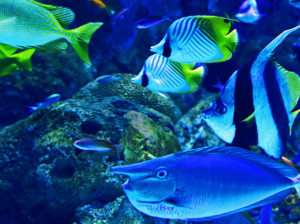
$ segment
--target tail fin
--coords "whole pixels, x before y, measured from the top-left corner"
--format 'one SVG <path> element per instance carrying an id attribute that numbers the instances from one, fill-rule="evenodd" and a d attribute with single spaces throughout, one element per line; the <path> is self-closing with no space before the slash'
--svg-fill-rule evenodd
<path id="1" fill-rule="evenodd" d="M 281 42 L 291 33 L 299 29 L 300 27 L 300 25 L 297 26 L 291 29 L 287 30 L 283 32 L 279 35 L 270 43 L 259 53 L 261 54 L 267 54 L 272 53 L 277 46 L 280 45 Z"/>
<path id="2" fill-rule="evenodd" d="M 37 107 L 25 106 L 30 109 L 29 112 L 33 112 L 37 110 L 38 109 L 40 108 L 38 107 Z"/>
<path id="3" fill-rule="evenodd" d="M 296 117 L 300 111 L 300 108 L 299 110 L 293 111 L 292 114 L 292 118 L 289 123 L 290 133 L 291 136 L 292 128 L 293 124 Z"/>
<path id="4" fill-rule="evenodd" d="M 191 64 L 185 64 L 183 63 L 181 64 L 183 69 L 184 73 L 183 73 L 188 83 L 190 84 L 190 81 L 195 81 L 197 85 L 200 85 L 202 83 L 205 73 L 205 68 L 203 63 L 200 67 L 198 63 L 196 63 L 193 70 L 192 69 L 188 69 Z"/>
<path id="5" fill-rule="evenodd" d="M 30 58 L 31 60 L 31 57 L 35 51 L 35 49 L 29 49 L 14 55 L 11 57 L 15 58 L 15 63 L 21 68 L 26 71 L 32 71 L 32 64 Z"/>
<path id="6" fill-rule="evenodd" d="M 92 36 L 96 30 L 97 30 L 101 27 L 103 23 L 100 22 L 96 23 L 89 23 L 82 26 L 71 31 L 76 35 L 76 37 L 75 41 L 69 41 L 71 45 L 81 59 L 86 63 L 90 65 L 92 65 L 91 64 L 88 53 L 88 45 L 90 41 Z"/>
<path id="7" fill-rule="evenodd" d="M 236 29 L 234 30 L 226 36 L 227 40 L 227 46 L 231 51 L 232 53 L 236 51 L 238 44 L 238 33 Z"/>

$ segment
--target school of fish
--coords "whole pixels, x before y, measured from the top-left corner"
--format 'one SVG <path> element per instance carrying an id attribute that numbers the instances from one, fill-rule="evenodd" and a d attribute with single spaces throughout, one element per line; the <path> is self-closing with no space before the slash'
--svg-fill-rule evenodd
<path id="1" fill-rule="evenodd" d="M 220 90 L 220 95 L 211 105 L 209 109 L 199 111 L 199 115 L 214 132 L 217 136 L 226 142 L 228 146 L 211 146 L 183 151 L 135 164 L 111 167 L 110 171 L 116 174 L 128 176 L 128 180 L 123 184 L 123 189 L 130 203 L 139 211 L 149 216 L 165 219 L 175 219 L 193 222 L 205 222 L 209 221 L 213 224 L 251 224 L 255 223 L 247 211 L 255 208 L 262 207 L 259 219 L 262 224 L 275 223 L 271 204 L 284 199 L 292 193 L 294 188 L 300 195 L 300 177 L 295 164 L 300 160 L 297 156 L 292 162 L 283 157 L 292 128 L 300 109 L 295 109 L 300 97 L 300 78 L 298 74 L 289 71 L 277 63 L 274 57 L 274 51 L 287 37 L 300 29 L 300 25 L 283 31 L 257 55 L 245 63 L 232 74 L 224 85 L 220 81 L 214 86 Z M 191 94 L 197 91 L 204 79 L 209 73 L 205 63 L 218 63 L 230 60 L 238 47 L 239 37 L 235 24 L 239 22 L 257 24 L 260 20 L 279 9 L 280 1 L 258 0 L 246 0 L 240 6 L 235 18 L 206 15 L 192 15 L 174 20 L 170 19 L 171 14 L 164 16 L 153 15 L 141 19 L 134 24 L 137 29 L 147 29 L 165 22 L 171 23 L 162 40 L 150 48 L 152 55 L 147 58 L 139 73 L 131 82 L 165 97 L 164 93 Z M 70 44 L 80 59 L 87 64 L 91 65 L 88 48 L 92 36 L 104 23 L 92 22 L 71 30 L 66 28 L 74 21 L 75 15 L 69 8 L 43 4 L 33 0 L 0 0 L 0 77 L 11 74 L 20 69 L 31 71 L 35 68 L 30 59 L 36 50 L 55 51 L 64 51 Z M 74 141 L 73 146 L 77 149 L 85 151 L 108 152 L 113 151 L 121 160 L 122 145 L 114 144 L 106 139 L 85 138 Z M 86 4 L 102 9 L 117 19 L 121 19 L 132 6 L 124 7 L 117 1 L 85 0 Z M 28 106 L 31 113 L 60 100 L 61 95 L 56 92 L 33 106 Z M 120 81 L 123 76 L 105 75 L 94 80 L 100 85 Z M 293 44 L 293 59 L 300 61 L 300 44 Z M 249 146 L 258 146 L 264 155 L 252 152 Z M 300 8 L 300 0 L 289 0 L 292 6 Z M 213 8 L 214 1 L 209 1 L 209 7 Z"/>

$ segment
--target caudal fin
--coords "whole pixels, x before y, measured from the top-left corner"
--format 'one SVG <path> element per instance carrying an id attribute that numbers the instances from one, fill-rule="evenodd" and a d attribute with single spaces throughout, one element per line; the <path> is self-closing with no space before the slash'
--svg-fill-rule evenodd
<path id="1" fill-rule="evenodd" d="M 89 23 L 82 26 L 71 31 L 75 34 L 76 39 L 74 41 L 72 40 L 69 41 L 71 45 L 81 59 L 86 63 L 90 65 L 91 65 L 88 52 L 88 46 L 92 36 L 96 30 L 97 30 L 104 24 L 100 22 L 96 22 L 98 23 Z"/>
<path id="2" fill-rule="evenodd" d="M 16 61 L 15 62 L 19 67 L 26 71 L 32 71 L 32 64 L 30 58 L 31 60 L 31 57 L 35 51 L 35 49 L 29 49 L 27 50 L 26 50 L 17 54 L 13 55 L 13 59 L 14 57 Z"/>
<path id="3" fill-rule="evenodd" d="M 33 112 L 37 110 L 38 109 L 40 108 L 38 107 L 25 106 L 28 108 L 29 108 L 29 112 Z"/>
<path id="4" fill-rule="evenodd" d="M 238 44 L 238 33 L 236 29 L 234 30 L 226 36 L 227 40 L 227 46 L 230 50 L 232 53 L 236 51 Z"/>

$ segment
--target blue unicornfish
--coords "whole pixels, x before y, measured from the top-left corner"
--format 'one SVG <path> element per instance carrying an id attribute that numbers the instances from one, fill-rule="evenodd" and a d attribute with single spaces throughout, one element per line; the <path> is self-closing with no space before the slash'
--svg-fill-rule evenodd
<path id="1" fill-rule="evenodd" d="M 30 109 L 30 112 L 34 111 L 41 108 L 45 107 L 54 103 L 58 101 L 59 101 L 60 97 L 61 97 L 60 94 L 53 94 L 43 100 L 42 102 L 34 104 L 36 105 L 32 107 L 33 106 L 25 106 Z"/>
<path id="2" fill-rule="evenodd" d="M 167 16 L 150 16 L 145 18 L 144 18 L 140 20 L 137 22 L 136 23 L 136 28 L 140 29 L 144 29 L 149 28 L 156 25 L 160 24 L 165 21 L 167 21 L 174 22 Z"/>
<path id="3" fill-rule="evenodd" d="M 174 62 L 159 54 L 154 54 L 148 58 L 144 64 L 142 69 L 136 78 L 132 78 L 132 82 L 140 85 L 152 91 L 159 92 L 168 92 L 184 94 L 192 93 L 196 91 L 201 83 L 205 74 L 205 67 L 200 63 L 183 64 L 183 63 Z"/>
<path id="4" fill-rule="evenodd" d="M 129 176 L 129 179 L 123 184 L 123 188 L 131 204 L 139 211 L 149 216 L 167 219 L 179 219 L 189 221 L 201 222 L 214 220 L 269 204 L 277 202 L 284 199 L 293 192 L 294 187 L 299 194 L 300 186 L 298 172 L 295 168 L 288 166 L 277 161 L 254 152 L 241 148 L 222 146 L 213 146 L 179 152 L 140 163 L 126 166 L 116 166 L 109 169 L 114 173 Z"/>
<path id="5" fill-rule="evenodd" d="M 120 154 L 118 153 L 121 146 L 121 144 L 119 145 L 113 145 L 110 141 L 102 139 L 95 139 L 87 138 L 85 139 L 81 139 L 74 142 L 73 145 L 75 147 L 78 149 L 86 151 L 95 151 L 102 152 L 113 151 L 118 155 Z"/>
<path id="6" fill-rule="evenodd" d="M 105 76 L 101 76 L 94 81 L 96 81 L 100 84 L 105 84 L 110 83 L 112 82 L 121 80 L 123 78 L 122 76 L 110 75 L 103 75 Z"/>
<path id="7" fill-rule="evenodd" d="M 238 34 L 236 30 L 230 32 L 231 26 L 235 20 L 222 17 L 210 16 L 188 16 L 177 20 L 171 24 L 164 37 L 157 45 L 151 47 L 151 51 L 162 55 L 173 61 L 183 63 L 195 63 L 199 62 L 204 63 L 222 62 L 228 60 L 232 57 L 232 53 L 236 50 L 238 43 Z"/>
<path id="8" fill-rule="evenodd" d="M 81 59 L 88 64 L 91 64 L 88 53 L 88 45 L 93 34 L 104 23 L 89 23 L 78 28 L 71 30 L 66 29 L 73 21 L 75 17 L 73 11 L 68 8 L 43 4 L 32 0 L 2 0 L 0 7 L 0 43 L 8 45 L 18 49 L 26 49 L 31 48 L 50 51 L 60 51 L 65 50 L 68 46 L 67 41 L 71 45 Z"/>
<path id="9" fill-rule="evenodd" d="M 300 78 L 296 73 L 287 71 L 275 61 L 272 53 L 277 46 L 291 33 L 299 29 L 300 25 L 296 27 L 285 31 L 278 36 L 265 48 L 255 57 L 244 64 L 236 71 L 233 74 L 226 83 L 224 88 L 217 100 L 213 102 L 210 108 L 202 112 L 202 117 L 218 136 L 226 142 L 234 145 L 243 147 L 247 145 L 257 145 L 268 155 L 278 160 L 283 155 L 289 135 L 295 118 L 300 111 L 294 109 L 299 99 L 300 91 Z"/>

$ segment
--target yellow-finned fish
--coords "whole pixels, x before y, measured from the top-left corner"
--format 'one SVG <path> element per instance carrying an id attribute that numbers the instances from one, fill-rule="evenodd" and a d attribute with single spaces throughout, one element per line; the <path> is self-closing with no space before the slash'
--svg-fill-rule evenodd
<path id="1" fill-rule="evenodd" d="M 195 63 L 199 62 L 204 63 L 210 63 L 227 61 L 232 57 L 232 53 L 236 50 L 238 43 L 238 34 L 236 29 L 229 33 L 232 22 L 237 21 L 232 19 L 222 17 L 210 16 L 190 16 L 188 17 L 184 17 L 172 23 L 162 41 L 155 46 L 151 47 L 151 51 L 162 55 L 173 61 L 183 63 Z"/>
<path id="2" fill-rule="evenodd" d="M 69 8 L 47 5 L 31 0 L 1 0 L 0 7 L 0 43 L 9 45 L 15 48 L 22 49 L 32 48 L 50 51 L 61 51 L 67 48 L 67 42 L 69 42 L 81 59 L 86 63 L 90 65 L 91 64 L 88 53 L 88 45 L 92 35 L 104 23 L 89 23 L 72 30 L 65 30 L 66 27 L 73 22 L 75 15 Z"/>
<path id="3" fill-rule="evenodd" d="M 8 45 L 0 44 L 0 77 L 2 77 L 10 74 L 16 71 L 20 68 L 21 68 L 26 71 L 32 71 L 32 64 L 30 60 L 31 57 L 35 51 L 35 49 L 29 49 L 16 54 L 13 54 L 18 50 Z"/>
<path id="4" fill-rule="evenodd" d="M 205 74 L 205 70 L 204 65 L 200 63 L 196 63 L 186 64 L 182 63 L 174 62 L 159 54 L 154 54 L 147 59 L 141 71 L 138 76 L 132 79 L 132 83 L 138 84 L 150 90 L 158 93 L 165 92 L 170 92 L 182 94 L 187 94 L 195 92 L 198 88 L 202 81 Z"/>

